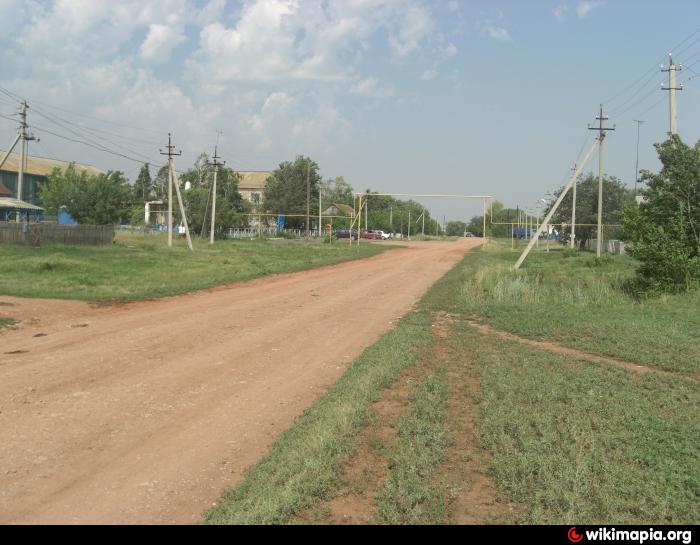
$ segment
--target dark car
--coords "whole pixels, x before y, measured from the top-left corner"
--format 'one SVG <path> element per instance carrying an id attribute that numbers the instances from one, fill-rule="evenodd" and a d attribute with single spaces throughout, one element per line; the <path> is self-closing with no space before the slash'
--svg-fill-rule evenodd
<path id="1" fill-rule="evenodd" d="M 344 229 L 342 230 L 336 230 L 335 233 L 336 238 L 340 239 L 343 238 L 350 238 L 350 230 Z M 353 228 L 352 233 L 352 238 L 353 240 L 357 240 L 357 230 Z"/>

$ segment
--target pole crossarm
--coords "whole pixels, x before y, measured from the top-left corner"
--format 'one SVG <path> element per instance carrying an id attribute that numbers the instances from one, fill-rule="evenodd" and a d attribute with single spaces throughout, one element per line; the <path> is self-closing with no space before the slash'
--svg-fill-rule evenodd
<path id="1" fill-rule="evenodd" d="M 599 145 L 599 141 L 596 139 L 570 178 L 569 181 L 558 197 L 556 201 L 539 227 L 535 235 L 531 238 L 529 243 L 515 264 L 513 269 L 518 270 L 537 241 L 554 214 L 560 205 L 567 193 L 574 183 L 595 149 Z"/>

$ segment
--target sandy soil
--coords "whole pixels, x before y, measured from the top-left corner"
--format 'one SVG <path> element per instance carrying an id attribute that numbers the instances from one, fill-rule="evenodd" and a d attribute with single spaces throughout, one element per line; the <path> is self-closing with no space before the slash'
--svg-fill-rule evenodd
<path id="1" fill-rule="evenodd" d="M 281 275 L 161 300 L 106 306 L 77 302 L 0 297 L 0 314 L 21 320 L 20 327 L 0 332 L 0 523 L 186 523 L 198 521 L 202 510 L 217 500 L 223 488 L 239 482 L 244 469 L 254 463 L 309 404 L 339 378 L 350 361 L 387 331 L 439 277 L 481 239 L 463 239 L 450 243 L 417 243 L 368 259 L 291 274 Z"/>

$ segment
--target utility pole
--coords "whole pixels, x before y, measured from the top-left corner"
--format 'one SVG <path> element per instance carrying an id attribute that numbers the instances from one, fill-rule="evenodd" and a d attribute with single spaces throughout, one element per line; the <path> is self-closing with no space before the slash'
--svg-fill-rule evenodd
<path id="1" fill-rule="evenodd" d="M 599 162 L 598 191 L 598 211 L 596 257 L 601 258 L 602 240 L 602 225 L 603 203 L 603 171 L 604 149 L 603 145 L 606 131 L 611 130 L 615 130 L 615 128 L 605 128 L 603 125 L 604 121 L 610 119 L 603 115 L 603 109 L 601 103 L 599 116 L 595 117 L 599 122 L 599 127 L 592 127 L 589 125 L 589 130 L 595 130 L 599 132 L 598 140 Z"/>
<path id="2" fill-rule="evenodd" d="M 369 191 L 365 200 L 365 230 L 368 231 L 368 213 Z"/>
<path id="3" fill-rule="evenodd" d="M 307 192 L 307 201 L 306 224 L 306 240 L 309 241 L 310 231 L 310 224 L 309 226 L 310 220 L 310 158 L 307 158 L 307 174 L 306 178 Z"/>
<path id="4" fill-rule="evenodd" d="M 408 240 L 410 240 L 411 224 L 411 210 L 409 207 L 408 214 Z"/>
<path id="5" fill-rule="evenodd" d="M 27 124 L 26 119 L 28 104 L 23 100 L 20 110 L 20 125 L 19 129 L 20 145 L 20 154 L 17 187 L 17 199 L 21 201 L 23 196 L 23 182 L 26 158 L 26 142 L 28 141 L 37 140 L 34 136 L 27 133 Z M 18 222 L 20 219 L 18 215 Z"/>
<path id="6" fill-rule="evenodd" d="M 322 179 L 319 183 L 319 205 L 318 228 L 318 236 L 320 240 L 322 236 L 321 232 L 322 218 L 322 195 L 323 183 Z"/>
<path id="7" fill-rule="evenodd" d="M 682 70 L 682 66 L 673 64 L 672 56 L 669 52 L 669 65 L 667 69 L 664 69 L 661 65 L 661 72 L 668 72 L 668 87 L 661 86 L 661 90 L 669 91 L 669 103 L 670 125 L 670 130 L 669 134 L 672 136 L 677 134 L 677 120 L 676 97 L 675 91 L 683 90 L 682 86 L 676 88 L 676 71 Z"/>
<path id="8" fill-rule="evenodd" d="M 181 195 L 179 185 L 176 181 L 174 172 L 173 161 L 173 157 L 182 155 L 182 151 L 175 153 L 174 148 L 171 142 L 171 133 L 168 133 L 168 139 L 167 152 L 160 151 L 160 155 L 168 155 L 168 222 L 168 247 L 172 247 L 172 190 L 174 185 L 183 222 L 184 224 L 186 237 L 189 249 L 193 251 L 187 220 Z"/>
<path id="9" fill-rule="evenodd" d="M 213 157 L 214 174 L 213 183 L 212 210 L 211 224 L 210 237 L 210 244 L 214 244 L 215 224 L 216 205 L 217 191 L 217 184 L 218 166 L 225 164 L 225 161 L 221 163 L 217 160 L 221 158 L 218 155 L 218 145 L 215 145 L 215 149 Z"/>
<path id="10" fill-rule="evenodd" d="M 393 206 L 390 206 L 390 231 L 393 236 Z"/>
<path id="11" fill-rule="evenodd" d="M 634 194 L 636 199 L 637 193 L 637 188 L 639 176 L 639 150 L 640 132 L 640 128 L 641 124 L 645 122 L 644 120 L 634 120 L 637 124 L 637 143 L 636 154 L 635 173 L 635 177 Z"/>
<path id="12" fill-rule="evenodd" d="M 572 205 L 571 228 L 570 247 L 571 249 L 575 248 L 575 232 L 576 210 L 576 196 L 577 180 L 574 180 L 572 188 Z M 572 173 L 576 171 L 576 163 L 570 168 Z"/>

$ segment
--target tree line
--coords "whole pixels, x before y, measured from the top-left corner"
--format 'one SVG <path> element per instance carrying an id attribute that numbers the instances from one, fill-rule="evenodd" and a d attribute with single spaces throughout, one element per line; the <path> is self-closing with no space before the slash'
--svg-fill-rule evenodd
<path id="1" fill-rule="evenodd" d="M 311 228 L 318 222 L 319 205 L 322 213 L 335 204 L 354 206 L 355 190 L 342 176 L 323 180 L 318 163 L 308 157 L 298 156 L 294 160 L 281 162 L 267 180 L 261 200 L 250 202 L 243 198 L 238 190 L 241 179 L 241 174 L 226 166 L 219 166 L 217 177 L 216 237 L 222 238 L 228 228 L 250 226 L 256 213 L 288 215 L 284 224 L 290 228 L 305 228 L 308 197 Z M 93 175 L 78 171 L 72 164 L 65 170 L 55 169 L 40 187 L 39 196 L 44 207 L 51 213 L 57 213 L 62 206 L 78 223 L 95 224 L 112 224 L 129 223 L 135 225 L 144 224 L 144 203 L 157 201 L 167 205 L 168 191 L 168 167 L 162 165 L 152 177 L 150 164 L 144 164 L 133 184 L 128 181 L 122 172 L 114 171 Z M 410 232 L 415 235 L 425 226 L 426 234 L 442 234 L 441 226 L 422 205 L 412 200 L 403 201 L 387 196 L 374 195 L 368 190 L 367 217 L 370 228 L 409 234 L 409 217 L 411 222 Z M 193 234 L 208 234 L 211 217 L 211 208 L 214 168 L 207 154 L 202 153 L 192 166 L 178 176 L 188 223 Z M 173 202 L 173 221 L 176 226 L 181 220 L 179 207 Z M 337 227 L 349 227 L 349 220 L 339 222 L 335 220 Z"/>

